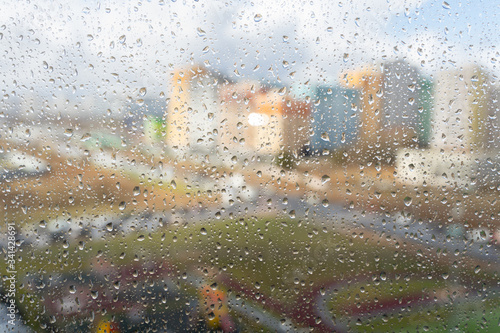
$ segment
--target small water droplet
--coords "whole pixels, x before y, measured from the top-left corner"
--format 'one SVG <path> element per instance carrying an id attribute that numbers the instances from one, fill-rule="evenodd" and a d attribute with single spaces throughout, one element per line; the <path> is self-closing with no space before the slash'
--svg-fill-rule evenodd
<path id="1" fill-rule="evenodd" d="M 327 175 L 323 175 L 321 179 L 322 180 L 322 184 L 324 184 L 330 181 L 332 179 Z"/>
<path id="2" fill-rule="evenodd" d="M 98 291 L 91 291 L 91 296 L 93 299 L 97 299 L 98 295 Z"/>
<path id="3" fill-rule="evenodd" d="M 176 189 L 177 188 L 176 183 L 173 179 L 170 184 L 173 189 Z"/>
<path id="4" fill-rule="evenodd" d="M 137 239 L 139 241 L 144 241 L 145 240 L 145 236 L 143 235 L 139 235 Z"/>
<path id="5" fill-rule="evenodd" d="M 133 195 L 136 196 L 140 195 L 141 191 L 140 192 L 140 188 L 141 187 L 138 186 L 134 187 L 133 191 Z"/>
<path id="6" fill-rule="evenodd" d="M 412 198 L 410 197 L 406 197 L 405 196 L 404 201 L 405 206 L 410 206 L 412 202 Z"/>
<path id="7" fill-rule="evenodd" d="M 262 15 L 260 14 L 256 14 L 254 17 L 254 21 L 256 22 L 260 22 L 262 19 Z"/>
<path id="8" fill-rule="evenodd" d="M 88 141 L 91 137 L 91 134 L 89 133 L 87 133 L 83 135 L 80 140 L 82 142 Z"/>
<path id="9" fill-rule="evenodd" d="M 126 202 L 122 201 L 119 205 L 119 210 L 123 211 L 126 207 Z"/>
<path id="10" fill-rule="evenodd" d="M 445 1 L 443 1 L 442 6 L 444 9 L 449 9 L 452 7 Z"/>
<path id="11" fill-rule="evenodd" d="M 71 294 L 75 294 L 76 292 L 76 287 L 74 285 L 70 285 L 69 288 L 70 295 Z"/>
<path id="12" fill-rule="evenodd" d="M 143 88 L 140 88 L 139 92 L 139 96 L 142 97 L 144 97 L 147 93 L 147 89 L 145 87 L 141 87 Z"/>
<path id="13" fill-rule="evenodd" d="M 207 232 L 205 228 L 201 228 L 200 231 L 201 234 L 203 235 L 207 235 Z"/>

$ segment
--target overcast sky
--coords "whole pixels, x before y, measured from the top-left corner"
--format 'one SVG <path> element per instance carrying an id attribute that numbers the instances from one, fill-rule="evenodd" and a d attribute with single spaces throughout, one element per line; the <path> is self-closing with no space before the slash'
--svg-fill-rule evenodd
<path id="1" fill-rule="evenodd" d="M 169 95 L 169 74 L 172 69 L 194 62 L 203 63 L 236 79 L 280 80 L 285 84 L 308 81 L 334 83 L 342 71 L 358 67 L 365 63 L 378 63 L 383 60 L 404 59 L 419 67 L 427 75 L 469 63 L 479 64 L 498 76 L 500 33 L 499 21 L 500 5 L 497 1 L 391 1 L 381 0 L 351 1 L 210 1 L 177 1 L 128 2 L 124 5 L 119 1 L 34 1 L 28 2 L 4 1 L 0 15 L 0 67 L 2 71 L 1 87 L 5 100 L 25 95 L 31 89 L 33 95 L 73 96 L 98 99 L 128 96 L 132 98 L 160 98 L 161 91 Z M 141 96 L 139 90 L 146 87 L 146 96 Z"/>

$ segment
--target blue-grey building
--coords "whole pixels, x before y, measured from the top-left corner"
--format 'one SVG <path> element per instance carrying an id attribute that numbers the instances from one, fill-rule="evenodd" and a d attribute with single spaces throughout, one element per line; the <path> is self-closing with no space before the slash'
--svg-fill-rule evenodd
<path id="1" fill-rule="evenodd" d="M 348 89 L 335 86 L 319 86 L 315 88 L 313 103 L 312 122 L 311 127 L 313 131 L 310 142 L 310 149 L 313 151 L 320 151 L 324 149 L 333 150 L 353 145 L 358 137 L 359 126 L 358 122 L 359 94 L 357 90 Z"/>

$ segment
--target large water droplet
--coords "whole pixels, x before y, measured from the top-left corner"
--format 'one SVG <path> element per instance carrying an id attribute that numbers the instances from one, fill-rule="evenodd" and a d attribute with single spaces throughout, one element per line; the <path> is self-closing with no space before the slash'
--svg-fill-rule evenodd
<path id="1" fill-rule="evenodd" d="M 140 195 L 140 191 L 141 193 L 139 186 L 135 186 L 137 187 L 134 187 L 133 191 L 133 195 L 136 196 Z"/>
<path id="2" fill-rule="evenodd" d="M 76 292 L 76 287 L 74 285 L 70 285 L 69 288 L 70 295 L 71 294 L 75 294 Z"/>

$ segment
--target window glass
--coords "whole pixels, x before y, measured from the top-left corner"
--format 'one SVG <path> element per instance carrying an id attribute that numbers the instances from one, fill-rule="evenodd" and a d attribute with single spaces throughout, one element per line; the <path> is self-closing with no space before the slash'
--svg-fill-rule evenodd
<path id="1" fill-rule="evenodd" d="M 0 12 L 0 68 L 2 72 L 0 110 L 1 275 L 0 332 L 278 332 L 499 331 L 500 214 L 499 26 L 497 2 L 411 0 L 246 2 L 157 0 L 141 2 L 36 1 L 4 3 Z"/>

